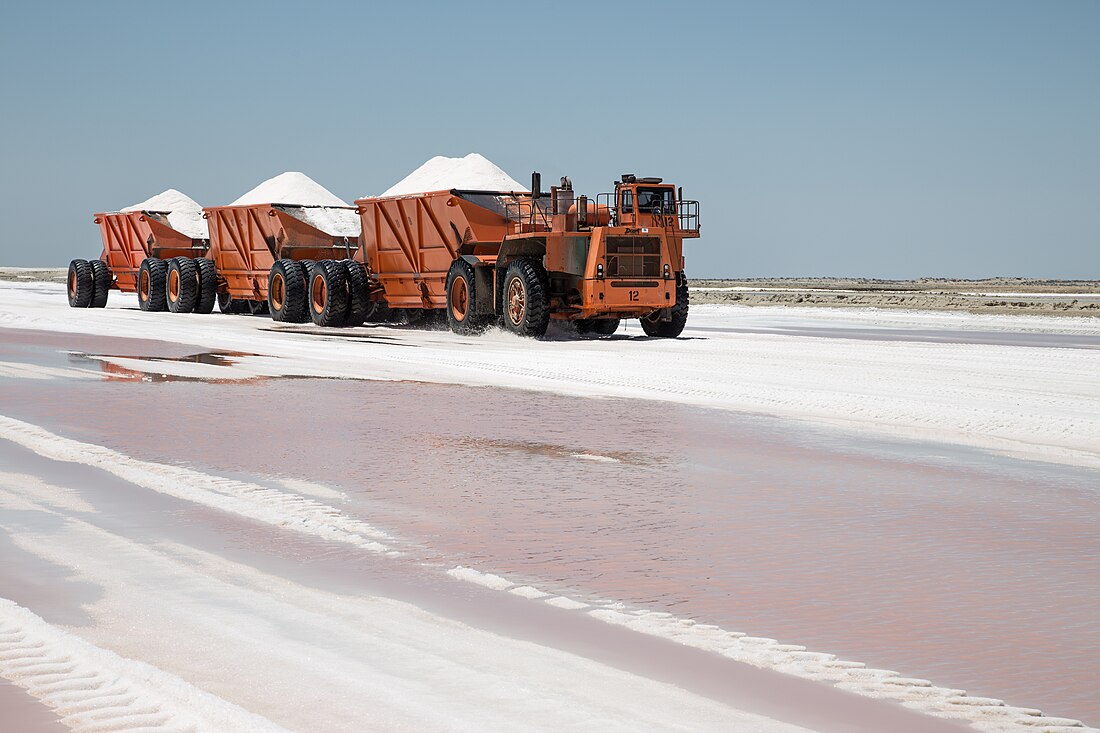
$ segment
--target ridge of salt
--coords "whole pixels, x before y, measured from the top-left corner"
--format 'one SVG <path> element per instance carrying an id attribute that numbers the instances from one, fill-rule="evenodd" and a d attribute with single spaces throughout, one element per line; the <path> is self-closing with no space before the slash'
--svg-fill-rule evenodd
<path id="1" fill-rule="evenodd" d="M 203 217 L 202 206 L 186 195 L 176 189 L 169 189 L 142 202 L 120 209 L 120 212 L 148 211 L 167 212 L 168 225 L 192 239 L 205 239 L 209 238 L 207 222 Z"/>
<path id="2" fill-rule="evenodd" d="M 526 191 L 527 187 L 510 177 L 506 172 L 478 153 L 470 153 L 464 157 L 452 158 L 441 156 L 433 157 L 381 194 L 382 197 L 421 193 L 441 190 L 460 189 L 503 192 Z"/>

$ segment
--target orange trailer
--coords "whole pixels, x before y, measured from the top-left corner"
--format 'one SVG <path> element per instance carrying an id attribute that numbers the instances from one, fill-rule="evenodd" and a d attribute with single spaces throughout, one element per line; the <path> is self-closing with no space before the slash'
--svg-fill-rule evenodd
<path id="1" fill-rule="evenodd" d="M 302 322 L 308 319 L 305 298 L 305 283 L 318 260 L 342 264 L 324 266 L 342 274 L 343 294 L 332 293 L 339 302 L 332 304 L 322 325 L 343 325 L 349 321 L 363 323 L 359 314 L 369 303 L 362 295 L 355 313 L 346 312 L 350 299 L 347 282 L 353 278 L 355 286 L 365 285 L 365 272 L 357 279 L 358 272 L 348 272 L 348 267 L 359 246 L 359 237 L 332 234 L 319 227 L 320 223 L 329 220 L 343 212 L 346 217 L 356 211 L 350 207 L 295 206 L 280 204 L 250 204 L 204 208 L 210 232 L 210 254 L 217 271 L 218 304 L 224 312 L 270 312 L 277 321 Z M 343 309 L 333 307 L 342 303 Z"/>
<path id="2" fill-rule="evenodd" d="M 624 175 L 612 193 L 600 194 L 595 201 L 575 194 L 567 177 L 547 195 L 540 192 L 540 174 L 532 175 L 532 192 L 439 191 L 401 196 L 356 200 L 362 223 L 362 245 L 355 259 L 365 266 L 372 298 L 395 310 L 445 311 L 451 328 L 460 333 L 476 333 L 494 320 L 520 335 L 542 336 L 551 318 L 572 321 L 580 331 L 613 334 L 622 318 L 638 318 L 649 336 L 676 337 L 682 332 L 688 314 L 688 292 L 682 250 L 683 239 L 699 237 L 699 202 L 682 200 L 682 192 L 658 179 Z M 324 274 L 318 271 L 311 277 L 310 293 L 323 287 Z"/>
<path id="3" fill-rule="evenodd" d="M 104 248 L 97 261 L 72 260 L 67 278 L 69 302 L 72 307 L 102 307 L 106 305 L 109 289 L 139 293 L 139 303 L 144 310 L 163 310 L 174 305 L 187 305 L 177 300 L 170 302 L 166 299 L 168 272 L 176 258 L 190 261 L 205 255 L 208 246 L 207 240 L 193 238 L 171 226 L 168 219 L 169 212 L 153 211 L 132 211 L 128 212 L 102 212 L 94 215 L 94 222 L 99 226 Z M 196 280 L 196 291 L 201 277 L 199 264 L 183 264 L 182 269 Z M 188 309 L 210 313 L 212 301 L 207 305 L 198 302 L 197 297 Z M 158 276 L 165 282 L 158 285 Z"/>

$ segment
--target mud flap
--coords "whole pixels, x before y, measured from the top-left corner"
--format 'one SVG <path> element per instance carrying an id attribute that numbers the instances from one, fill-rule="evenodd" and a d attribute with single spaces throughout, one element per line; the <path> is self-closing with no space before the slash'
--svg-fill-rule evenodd
<path id="1" fill-rule="evenodd" d="M 489 315 L 494 314 L 494 305 L 495 275 L 494 268 L 486 265 L 474 266 L 474 286 L 475 294 L 474 313 L 478 315 Z"/>

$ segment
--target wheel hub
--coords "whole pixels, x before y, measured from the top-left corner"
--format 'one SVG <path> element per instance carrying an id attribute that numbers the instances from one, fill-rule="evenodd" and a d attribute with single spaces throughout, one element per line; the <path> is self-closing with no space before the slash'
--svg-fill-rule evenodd
<path id="1" fill-rule="evenodd" d="M 518 326 L 523 320 L 525 309 L 525 290 L 521 281 L 517 278 L 513 278 L 509 283 L 507 293 L 508 313 L 511 324 Z"/>
<path id="2" fill-rule="evenodd" d="M 316 276 L 313 280 L 311 287 L 311 302 L 315 312 L 319 313 L 323 312 L 327 301 L 327 286 L 323 277 Z"/>
<path id="3" fill-rule="evenodd" d="M 275 274 L 272 279 L 270 296 L 273 307 L 277 310 L 281 310 L 283 306 L 285 286 L 283 278 L 281 274 Z"/>
<path id="4" fill-rule="evenodd" d="M 469 292 L 467 284 L 464 278 L 458 277 L 453 280 L 450 299 L 452 314 L 456 321 L 464 321 L 467 315 L 469 306 Z"/>

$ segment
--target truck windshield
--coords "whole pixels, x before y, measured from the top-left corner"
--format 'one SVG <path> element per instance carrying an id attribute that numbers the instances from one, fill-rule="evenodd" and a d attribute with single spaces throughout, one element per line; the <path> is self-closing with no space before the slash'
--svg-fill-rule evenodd
<path id="1" fill-rule="evenodd" d="M 638 187 L 637 192 L 637 203 L 639 212 L 673 212 L 675 205 L 674 192 L 673 188 L 656 188 Z"/>

